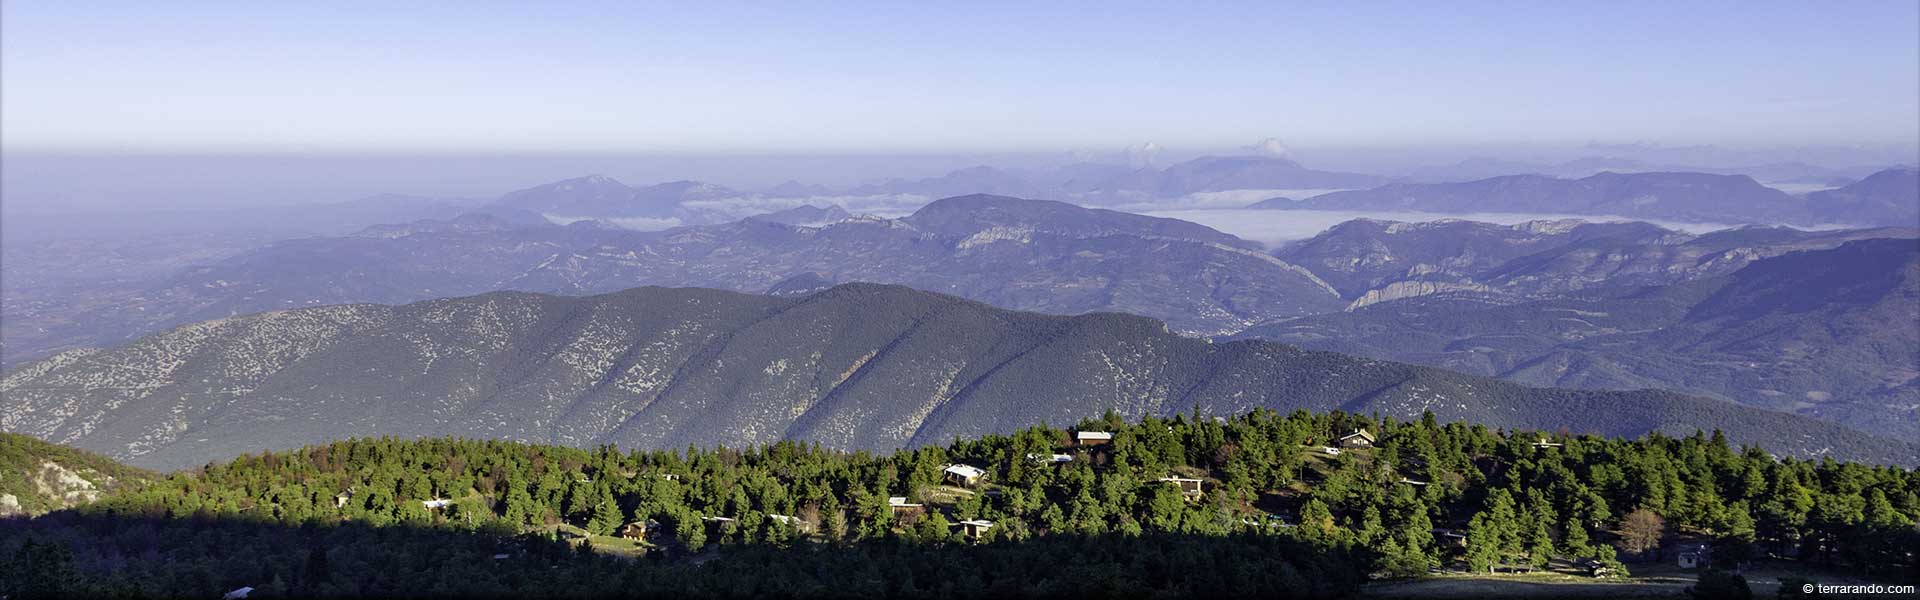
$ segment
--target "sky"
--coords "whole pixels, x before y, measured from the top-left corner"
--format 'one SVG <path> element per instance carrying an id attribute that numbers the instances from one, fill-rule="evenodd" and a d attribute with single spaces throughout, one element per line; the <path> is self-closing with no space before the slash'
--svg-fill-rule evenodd
<path id="1" fill-rule="evenodd" d="M 10 152 L 127 153 L 915 153 L 1069 152 L 1153 142 L 1168 147 L 1235 147 L 1273 136 L 1294 147 L 1618 143 L 1784 146 L 1912 145 L 1920 135 L 1920 1 L 1561 3 L 1557 2 L 1181 3 L 1061 2 L 877 3 L 75 2 L 8 0 L 0 20 L 0 148 Z"/>

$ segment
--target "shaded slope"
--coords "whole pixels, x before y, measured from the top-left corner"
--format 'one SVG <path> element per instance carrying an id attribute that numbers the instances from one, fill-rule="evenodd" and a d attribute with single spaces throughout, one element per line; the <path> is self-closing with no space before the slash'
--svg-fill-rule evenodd
<path id="1" fill-rule="evenodd" d="M 1322 349 L 1425 364 L 1534 384 L 1606 389 L 1654 387 L 1708 394 L 1759 406 L 1828 418 L 1871 432 L 1920 438 L 1920 243 L 1912 239 L 1874 239 L 1758 260 L 1731 274 L 1665 286 L 1600 288 L 1551 299 L 1511 304 L 1490 302 L 1483 296 L 1448 294 L 1378 304 L 1351 312 L 1280 321 L 1252 328 L 1239 336 L 1270 339 Z"/>

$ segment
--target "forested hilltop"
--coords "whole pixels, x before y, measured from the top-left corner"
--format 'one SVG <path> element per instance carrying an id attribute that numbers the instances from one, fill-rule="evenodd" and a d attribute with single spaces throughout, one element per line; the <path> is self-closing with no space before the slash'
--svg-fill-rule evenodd
<path id="1" fill-rule="evenodd" d="M 1126 423 L 1111 415 L 1064 430 L 1045 426 L 888 454 L 831 451 L 790 441 L 749 449 L 630 452 L 457 439 L 359 439 L 259 455 L 133 482 L 87 506 L 0 523 L 1 594 L 12 597 L 78 593 L 210 597 L 248 586 L 255 596 L 454 595 L 917 597 L 1345 596 L 1369 579 L 1423 577 L 1432 569 L 1481 572 L 1547 568 L 1609 577 L 1673 556 L 1683 546 L 1715 568 L 1764 560 L 1855 571 L 1887 581 L 1915 578 L 1920 475 L 1908 468 L 1775 458 L 1760 448 L 1734 448 L 1719 434 L 1622 440 L 1438 423 L 1431 414 L 1412 423 L 1352 414 L 1258 411 L 1227 419 L 1188 415 Z"/>

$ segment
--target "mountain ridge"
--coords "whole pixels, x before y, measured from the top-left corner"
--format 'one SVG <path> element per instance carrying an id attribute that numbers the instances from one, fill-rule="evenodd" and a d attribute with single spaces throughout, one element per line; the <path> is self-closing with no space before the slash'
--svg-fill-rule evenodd
<path id="1" fill-rule="evenodd" d="M 1603 389 L 1666 388 L 1736 400 L 1752 405 L 1822 417 L 1888 436 L 1920 436 L 1920 353 L 1920 241 L 1910 237 L 1853 240 L 1832 248 L 1802 250 L 1757 259 L 1730 273 L 1655 285 L 1597 287 L 1541 299 L 1510 301 L 1493 294 L 1438 291 L 1428 296 L 1375 304 L 1348 312 L 1283 320 L 1250 328 L 1234 337 L 1272 339 L 1318 349 L 1430 365 L 1533 384 Z"/>
<path id="2" fill-rule="evenodd" d="M 1196 224 L 1059 203 L 990 196 L 969 196 L 935 202 L 904 218 L 852 217 L 809 227 L 753 218 L 722 224 L 643 233 L 581 221 L 566 226 L 523 224 L 487 215 L 377 227 L 349 236 L 285 240 L 204 266 L 187 269 L 148 287 L 90 301 L 89 309 L 45 318 L 64 322 L 9 334 L 8 352 L 38 357 L 72 342 L 94 345 L 123 341 L 136 334 L 190 322 L 278 308 L 360 302 L 397 303 L 505 289 L 572 294 L 607 292 L 640 284 L 721 287 L 757 293 L 804 272 L 833 282 L 872 281 L 954 293 L 1005 307 L 1068 314 L 1102 310 L 1132 312 L 1169 320 L 1180 330 L 1206 334 L 1225 333 L 1271 317 L 1337 310 L 1345 304 L 1313 273 L 1258 250 L 1258 245 Z"/>
<path id="3" fill-rule="evenodd" d="M 1915 220 L 1909 216 L 1920 208 L 1920 195 L 1887 198 L 1875 193 L 1873 200 L 1842 201 L 1842 196 L 1828 195 L 1803 199 L 1761 184 L 1747 175 L 1683 172 L 1602 173 L 1575 179 L 1530 174 L 1506 175 L 1459 183 L 1391 183 L 1370 189 L 1333 192 L 1296 201 L 1267 200 L 1248 206 L 1261 209 L 1375 210 L 1406 210 L 1446 213 L 1503 212 L 1598 215 L 1694 222 L 1822 225 L 1840 223 L 1858 226 L 1914 226 Z M 1881 179 L 1897 178 L 1899 169 L 1882 173 L 1894 173 Z"/>
<path id="4" fill-rule="evenodd" d="M 1104 414 L 1238 413 L 1257 407 L 1357 410 L 1413 418 L 1425 411 L 1500 427 L 1558 428 L 1618 435 L 1720 428 L 1736 441 L 1768 441 L 1783 452 L 1910 463 L 1920 459 L 1920 448 L 1860 434 L 1829 423 L 1661 391 L 1605 392 L 1530 388 L 1424 367 L 1362 359 L 1261 341 L 1216 344 L 1175 334 L 1157 320 L 1116 313 L 1057 316 L 1001 310 L 974 301 L 884 284 L 846 284 L 810 295 L 785 298 L 702 289 L 645 287 L 583 298 L 502 292 L 400 305 L 345 305 L 269 312 L 188 325 L 113 348 L 69 352 L 16 369 L 0 381 L 0 429 L 73 444 L 146 466 L 184 466 L 245 452 L 357 435 L 456 435 L 583 445 L 607 443 L 656 448 L 798 439 L 851 449 L 889 448 Z"/>

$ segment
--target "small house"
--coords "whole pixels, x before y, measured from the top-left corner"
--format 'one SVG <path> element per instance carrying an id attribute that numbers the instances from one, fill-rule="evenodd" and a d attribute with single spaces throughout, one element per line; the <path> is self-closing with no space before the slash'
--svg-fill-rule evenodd
<path id="1" fill-rule="evenodd" d="M 435 499 L 422 501 L 423 506 L 427 509 L 430 510 L 442 508 L 454 504 L 454 500 L 444 499 Z"/>
<path id="2" fill-rule="evenodd" d="M 1582 558 L 1574 561 L 1574 566 L 1585 571 L 1590 577 L 1607 577 L 1613 575 L 1613 571 L 1600 561 L 1592 558 Z"/>
<path id="3" fill-rule="evenodd" d="M 1377 441 L 1375 437 L 1366 429 L 1362 428 L 1340 437 L 1337 445 L 1342 448 L 1371 448 Z"/>
<path id="4" fill-rule="evenodd" d="M 1076 446 L 1085 447 L 1090 447 L 1106 445 L 1112 443 L 1113 435 L 1111 432 L 1101 431 L 1076 431 L 1074 440 Z"/>
<path id="5" fill-rule="evenodd" d="M 352 488 L 337 494 L 334 498 L 336 509 L 344 508 L 345 505 L 352 499 L 355 490 Z"/>
<path id="6" fill-rule="evenodd" d="M 1549 439 L 1545 437 L 1541 437 L 1531 445 L 1536 449 L 1555 448 L 1559 448 L 1565 445 L 1561 443 L 1553 442 Z"/>
<path id="7" fill-rule="evenodd" d="M 1162 477 L 1158 481 L 1175 484 L 1186 498 L 1190 500 L 1198 500 L 1203 494 L 1203 481 L 1199 479 L 1174 477 Z"/>
<path id="8" fill-rule="evenodd" d="M 968 520 L 957 523 L 962 530 L 963 534 L 967 539 L 974 540 L 982 539 L 994 525 L 994 522 L 983 520 Z"/>
<path id="9" fill-rule="evenodd" d="M 1677 562 L 1678 566 L 1683 569 L 1692 569 L 1705 567 L 1709 562 L 1711 549 L 1704 545 L 1698 545 L 1683 549 L 1678 555 Z"/>
<path id="10" fill-rule="evenodd" d="M 925 509 L 924 505 L 919 503 L 910 503 L 906 497 L 889 497 L 888 502 L 889 506 L 896 517 L 916 516 L 924 513 Z"/>
<path id="11" fill-rule="evenodd" d="M 794 528 L 794 530 L 803 533 L 811 531 L 812 527 L 809 523 L 795 516 L 775 514 L 767 514 L 768 518 L 772 521 Z"/>
<path id="12" fill-rule="evenodd" d="M 1435 528 L 1430 530 L 1434 537 L 1437 544 L 1448 545 L 1456 547 L 1465 547 L 1468 540 L 1467 535 L 1463 531 L 1445 528 Z"/>
<path id="13" fill-rule="evenodd" d="M 649 532 L 658 530 L 659 523 L 651 518 L 646 520 L 630 522 L 624 525 L 618 532 L 618 537 L 631 540 L 640 541 L 646 541 Z"/>
<path id="14" fill-rule="evenodd" d="M 955 485 L 966 487 L 971 487 L 980 483 L 985 474 L 984 470 L 965 464 L 948 465 L 944 470 L 944 474 L 947 481 Z"/>

